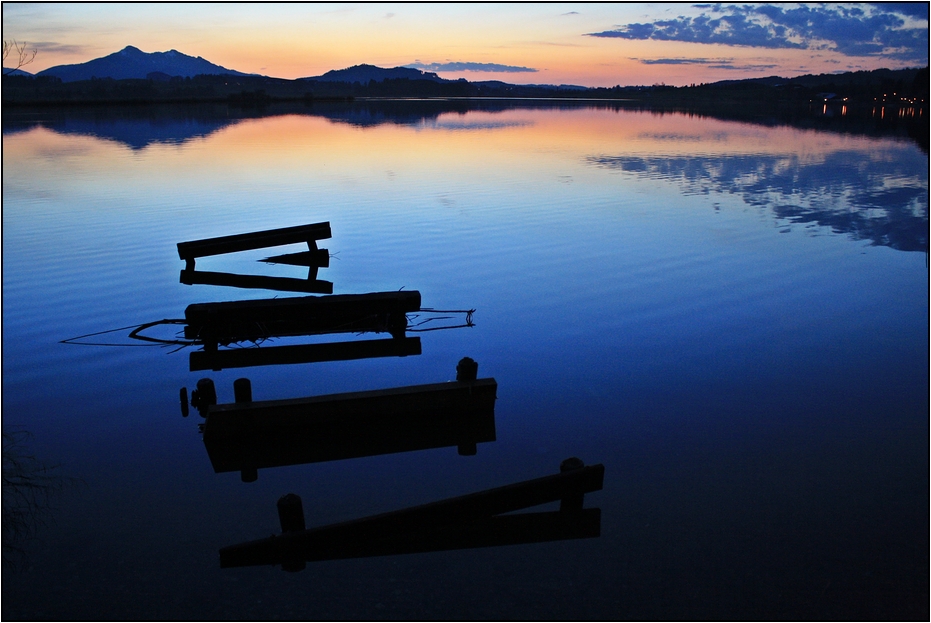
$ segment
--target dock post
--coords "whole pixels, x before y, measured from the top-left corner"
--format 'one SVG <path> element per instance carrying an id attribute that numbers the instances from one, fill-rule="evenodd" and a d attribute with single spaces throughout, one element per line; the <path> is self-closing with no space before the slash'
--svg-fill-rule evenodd
<path id="1" fill-rule="evenodd" d="M 251 381 L 247 378 L 243 377 L 235 380 L 233 384 L 235 400 L 236 403 L 248 403 L 252 402 L 252 396 Z M 244 458 L 245 465 L 241 468 L 241 480 L 246 483 L 255 482 L 258 477 L 258 473 L 252 450 L 248 450 L 246 454 L 248 458 Z M 247 417 L 250 424 L 253 420 L 254 416 L 249 415 Z"/>
<path id="2" fill-rule="evenodd" d="M 584 503 L 584 493 L 571 493 L 567 495 L 560 500 L 560 512 L 568 512 L 581 511 Z M 584 462 L 576 457 L 572 457 L 563 461 L 560 465 L 560 473 L 564 473 L 580 469 L 584 467 Z"/>
<path id="3" fill-rule="evenodd" d="M 305 530 L 305 522 L 301 499 L 297 494 L 290 493 L 278 499 L 277 506 L 282 533 L 297 532 Z M 299 552 L 286 552 L 282 562 L 282 570 L 290 572 L 297 572 L 306 568 L 306 563 L 302 558 Z"/>
<path id="4" fill-rule="evenodd" d="M 235 402 L 237 403 L 252 402 L 252 396 L 251 381 L 247 378 L 240 378 L 235 380 L 233 384 L 234 390 Z"/>
<path id="5" fill-rule="evenodd" d="M 464 357 L 458 362 L 456 369 L 457 374 L 456 379 L 458 381 L 474 381 L 477 379 L 478 363 L 469 357 Z"/>
<path id="6" fill-rule="evenodd" d="M 464 357 L 458 363 L 456 369 L 456 380 L 460 382 L 465 382 L 477 380 L 478 363 L 469 357 Z M 458 445 L 457 451 L 460 456 L 473 456 L 477 454 L 477 444 L 474 442 L 466 442 Z"/>
<path id="7" fill-rule="evenodd" d="M 197 381 L 196 389 L 191 391 L 191 405 L 197 409 L 201 417 L 206 417 L 209 406 L 217 404 L 217 399 L 215 387 L 213 381 L 208 378 L 204 378 Z"/>

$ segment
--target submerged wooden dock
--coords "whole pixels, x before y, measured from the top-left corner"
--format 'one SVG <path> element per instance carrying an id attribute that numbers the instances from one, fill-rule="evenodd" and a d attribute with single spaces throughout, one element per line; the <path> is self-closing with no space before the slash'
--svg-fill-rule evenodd
<path id="1" fill-rule="evenodd" d="M 259 401 L 243 400 L 234 403 L 210 405 L 205 408 L 206 420 L 203 425 L 203 440 L 215 472 L 240 471 L 245 482 L 255 480 L 259 468 L 327 461 L 433 448 L 456 446 L 460 454 L 476 454 L 478 443 L 495 441 L 494 409 L 497 385 L 493 378 L 488 378 L 282 400 Z"/>
<path id="2" fill-rule="evenodd" d="M 177 248 L 180 259 L 185 260 L 187 270 L 194 271 L 196 258 L 305 242 L 311 251 L 317 251 L 316 241 L 332 237 L 329 221 L 311 224 L 218 237 L 178 243 Z"/>
<path id="3" fill-rule="evenodd" d="M 186 264 L 180 275 L 180 282 L 187 285 L 215 285 L 242 288 L 253 288 L 306 293 L 333 294 L 332 282 L 317 279 L 317 268 L 329 266 L 329 255 L 327 249 L 318 249 L 315 241 L 332 237 L 329 221 L 304 225 L 183 242 L 177 244 L 178 255 Z M 307 279 L 258 275 L 244 275 L 222 272 L 200 271 L 195 270 L 197 258 L 272 247 L 305 242 L 309 250 L 305 252 L 286 254 L 263 259 L 264 262 L 308 266 Z"/>
<path id="4" fill-rule="evenodd" d="M 279 501 L 279 514 L 283 534 L 226 547 L 220 549 L 220 567 L 228 567 L 281 564 L 286 571 L 298 571 L 311 561 L 503 545 L 600 536 L 600 509 L 583 509 L 584 494 L 603 489 L 604 465 L 584 466 L 580 459 L 572 458 L 563 462 L 557 474 L 401 510 L 317 528 L 305 529 L 300 499 L 292 494 Z M 555 501 L 561 501 L 560 511 L 511 515 L 503 514 Z"/>
<path id="5" fill-rule="evenodd" d="M 190 352 L 190 371 L 254 366 L 344 360 L 379 357 L 419 355 L 421 350 L 420 338 L 406 336 L 407 314 L 421 309 L 421 295 L 416 290 L 362 294 L 281 298 L 226 302 L 191 304 L 185 311 L 184 338 L 202 343 L 203 350 Z M 266 339 L 339 333 L 389 333 L 392 338 L 219 350 L 218 346 L 247 342 L 258 343 Z"/>
<path id="6" fill-rule="evenodd" d="M 216 371 L 235 368 L 353 360 L 373 358 L 414 356 L 422 353 L 420 337 L 393 337 L 385 339 L 361 340 L 292 345 L 194 351 L 189 354 L 189 371 L 211 370 Z"/>
<path id="7" fill-rule="evenodd" d="M 202 340 L 208 350 L 219 342 L 254 341 L 268 337 L 333 333 L 386 332 L 403 334 L 407 326 L 406 314 L 421 309 L 421 296 L 418 290 L 359 294 L 281 298 L 191 304 L 185 310 L 185 338 Z"/>

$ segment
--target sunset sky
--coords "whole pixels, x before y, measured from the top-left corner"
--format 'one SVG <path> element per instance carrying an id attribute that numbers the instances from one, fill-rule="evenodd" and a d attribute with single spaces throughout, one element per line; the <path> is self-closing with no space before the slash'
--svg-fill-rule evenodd
<path id="1" fill-rule="evenodd" d="M 571 84 L 587 86 L 639 85 L 661 83 L 676 85 L 776 75 L 790 77 L 805 74 L 926 66 L 928 62 L 928 3 L 794 4 L 548 4 L 526 3 L 504 4 L 140 4 L 51 4 L 6 2 L 2 8 L 4 41 L 15 39 L 38 51 L 34 62 L 23 68 L 33 73 L 58 65 L 86 62 L 132 45 L 147 53 L 174 50 L 239 71 L 293 79 L 364 63 L 385 67 L 417 67 L 450 79 L 493 80 L 524 84 Z"/>

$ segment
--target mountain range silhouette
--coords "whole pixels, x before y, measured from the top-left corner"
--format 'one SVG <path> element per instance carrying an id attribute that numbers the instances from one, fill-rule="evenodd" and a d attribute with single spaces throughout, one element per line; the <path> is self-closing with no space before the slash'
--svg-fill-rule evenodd
<path id="1" fill-rule="evenodd" d="M 197 75 L 226 74 L 241 76 L 255 75 L 232 70 L 210 62 L 200 57 L 193 57 L 172 49 L 166 52 L 145 53 L 133 46 L 127 46 L 118 52 L 80 64 L 58 65 L 39 72 L 35 76 L 55 76 L 66 82 L 104 78 L 121 79 L 147 79 L 152 73 L 170 76 L 192 77 Z"/>

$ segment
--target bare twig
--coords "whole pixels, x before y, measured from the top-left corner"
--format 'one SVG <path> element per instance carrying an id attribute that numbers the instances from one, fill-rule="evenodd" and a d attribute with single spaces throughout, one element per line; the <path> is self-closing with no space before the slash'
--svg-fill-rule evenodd
<path id="1" fill-rule="evenodd" d="M 11 55 L 16 59 L 16 67 L 3 67 L 4 75 L 9 75 L 24 66 L 34 61 L 37 54 L 37 49 L 28 50 L 26 41 L 20 44 L 14 39 L 10 41 L 3 40 L 2 59 L 5 64 L 7 60 Z"/>

